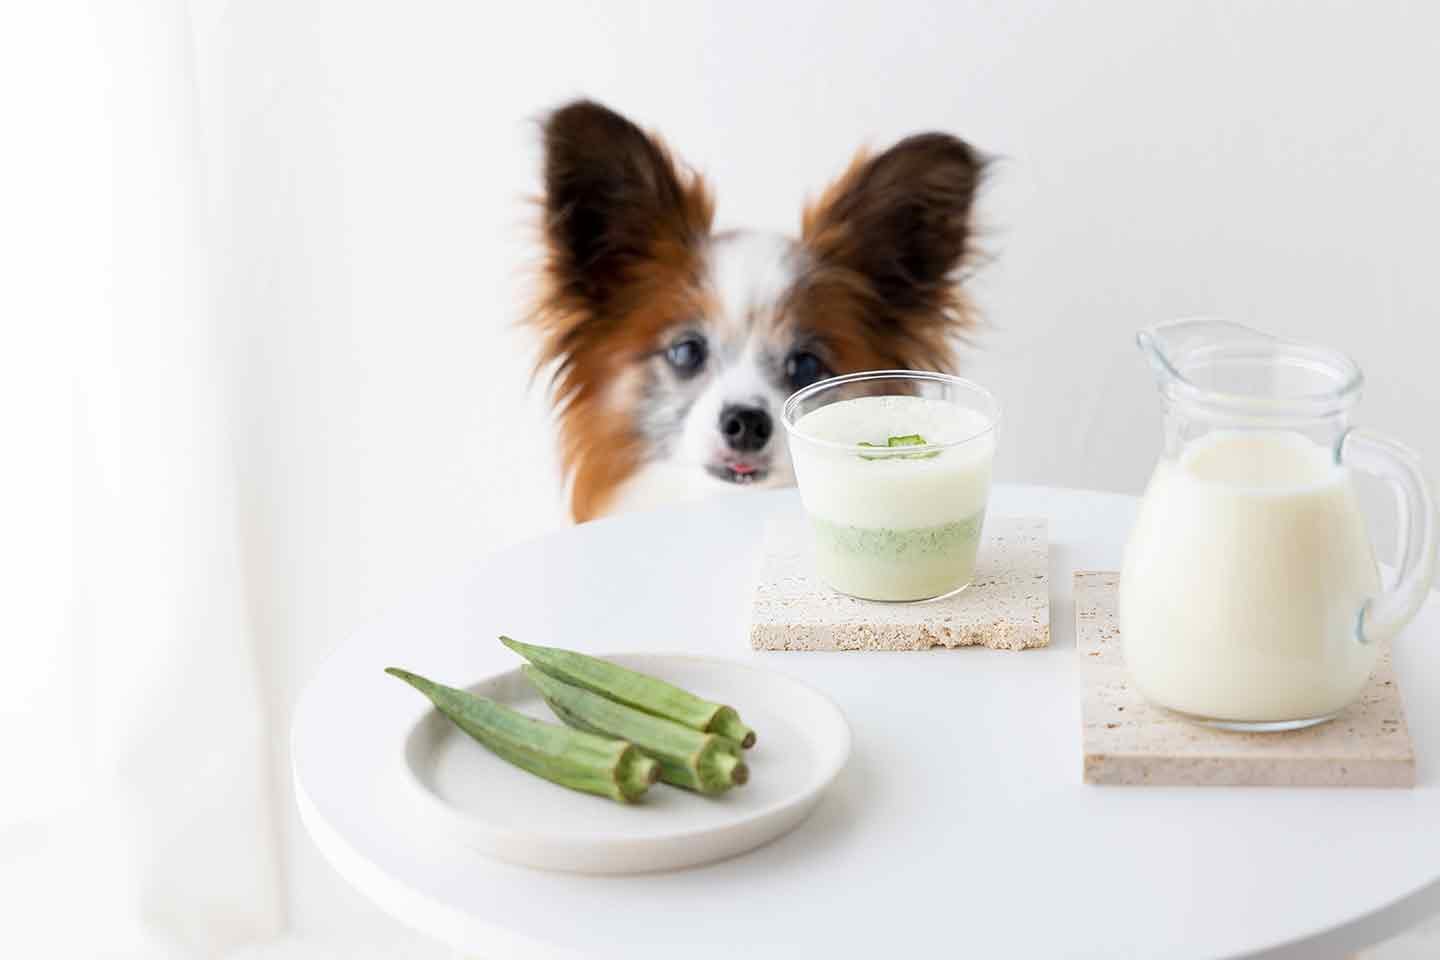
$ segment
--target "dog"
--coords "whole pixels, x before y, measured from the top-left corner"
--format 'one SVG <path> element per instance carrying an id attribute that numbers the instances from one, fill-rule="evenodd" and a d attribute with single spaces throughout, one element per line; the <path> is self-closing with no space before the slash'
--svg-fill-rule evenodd
<path id="1" fill-rule="evenodd" d="M 972 205 L 986 162 L 968 143 L 942 132 L 916 134 L 873 156 L 860 152 L 840 178 L 804 209 L 798 238 L 745 230 L 712 231 L 712 194 L 702 177 L 678 163 L 661 140 L 599 103 L 580 99 L 543 117 L 543 266 L 530 322 L 541 339 L 538 370 L 549 369 L 572 516 L 578 523 L 609 513 L 730 489 L 779 487 L 794 483 L 780 409 L 789 394 L 824 377 L 866 369 L 954 369 L 959 339 L 975 325 L 975 312 L 961 289 L 961 273 L 972 258 Z"/>

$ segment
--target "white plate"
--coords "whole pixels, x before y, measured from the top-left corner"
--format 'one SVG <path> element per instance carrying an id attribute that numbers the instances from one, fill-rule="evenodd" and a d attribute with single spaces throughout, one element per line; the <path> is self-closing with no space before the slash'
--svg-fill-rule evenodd
<path id="1" fill-rule="evenodd" d="M 716 658 L 662 654 L 607 655 L 610 661 L 665 679 L 706 698 L 734 706 L 757 734 L 756 746 L 745 752 L 750 781 L 717 797 L 705 797 L 657 782 L 640 802 L 627 805 L 560 787 L 509 765 L 463 733 L 433 708 L 424 712 L 404 739 L 404 766 L 418 800 L 447 833 L 483 853 L 530 867 L 589 873 L 634 873 L 692 866 L 744 853 L 785 833 L 803 821 L 844 766 L 850 750 L 850 730 L 840 710 L 823 695 L 781 674 Z M 531 715 L 554 722 L 553 716 L 516 667 L 466 688 Z"/>

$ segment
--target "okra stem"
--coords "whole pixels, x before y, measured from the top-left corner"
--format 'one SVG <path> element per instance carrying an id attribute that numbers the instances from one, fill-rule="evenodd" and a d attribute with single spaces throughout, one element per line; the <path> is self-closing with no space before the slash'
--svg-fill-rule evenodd
<path id="1" fill-rule="evenodd" d="M 748 768 L 740 759 L 738 746 L 731 739 L 712 733 L 702 733 L 611 700 L 589 690 L 568 684 L 527 664 L 521 670 L 563 722 L 578 729 L 625 739 L 659 762 L 661 780 L 707 794 L 719 793 L 748 781 Z"/>

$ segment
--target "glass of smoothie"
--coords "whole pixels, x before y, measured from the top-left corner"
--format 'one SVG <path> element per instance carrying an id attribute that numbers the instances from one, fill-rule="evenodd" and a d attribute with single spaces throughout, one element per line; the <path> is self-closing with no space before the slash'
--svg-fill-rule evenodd
<path id="1" fill-rule="evenodd" d="M 782 413 L 800 494 L 814 531 L 817 574 L 836 591 L 856 598 L 884 601 L 922 601 L 953 595 L 972 582 L 988 496 L 1000 411 L 997 401 L 987 390 L 968 380 L 940 373 L 905 371 L 871 371 L 819 381 L 791 395 Z"/>

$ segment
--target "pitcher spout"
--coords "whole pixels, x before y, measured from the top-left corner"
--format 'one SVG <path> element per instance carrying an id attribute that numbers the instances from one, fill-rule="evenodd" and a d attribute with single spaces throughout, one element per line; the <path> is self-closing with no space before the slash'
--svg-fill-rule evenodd
<path id="1" fill-rule="evenodd" d="M 1204 355 L 1249 344 L 1261 348 L 1275 344 L 1275 338 L 1236 323 L 1207 317 L 1193 317 L 1159 323 L 1141 330 L 1137 335 L 1137 345 L 1146 358 L 1161 386 L 1191 379 L 1187 374 Z"/>
<path id="2" fill-rule="evenodd" d="M 1363 381 L 1358 367 L 1346 354 L 1332 349 L 1280 339 L 1232 322 L 1202 316 L 1161 323 L 1139 331 L 1137 341 L 1166 400 L 1247 416 L 1275 416 L 1307 419 L 1332 416 L 1349 408 L 1358 397 Z"/>

